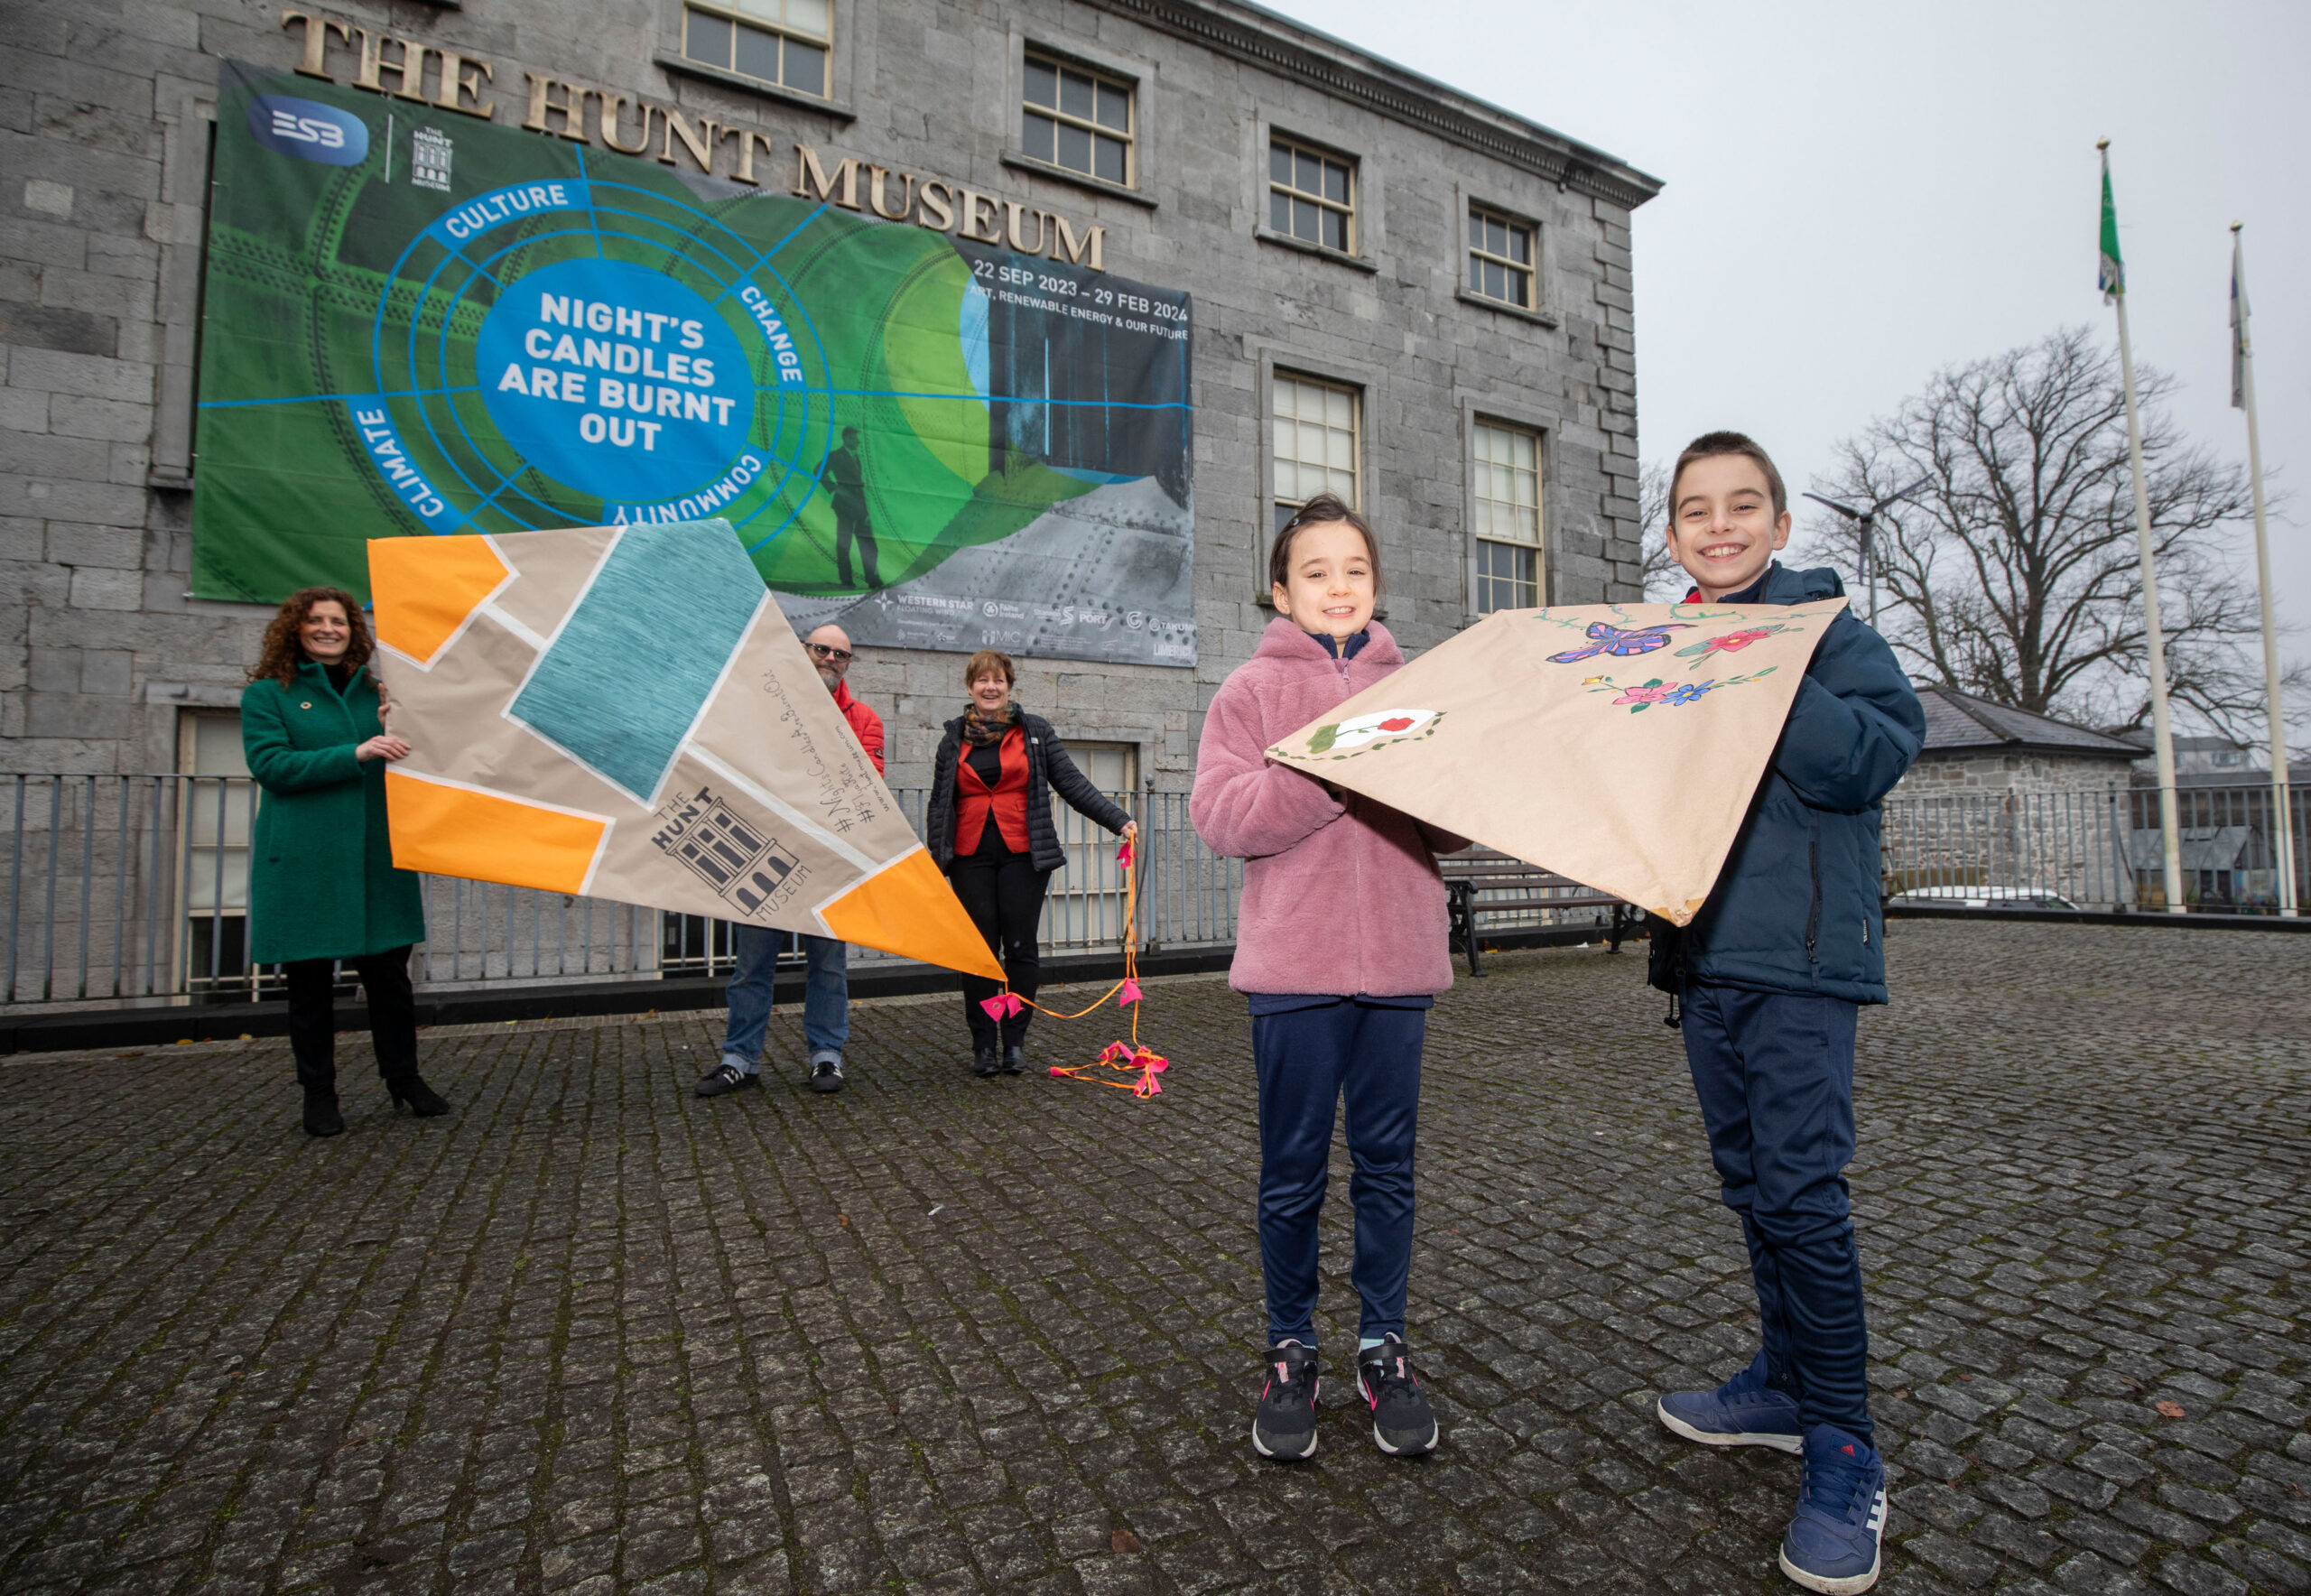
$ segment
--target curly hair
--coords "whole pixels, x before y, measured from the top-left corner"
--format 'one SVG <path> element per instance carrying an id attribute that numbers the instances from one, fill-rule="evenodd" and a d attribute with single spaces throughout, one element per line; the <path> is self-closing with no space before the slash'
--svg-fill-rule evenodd
<path id="1" fill-rule="evenodd" d="M 348 641 L 341 663 L 349 671 L 372 664 L 374 645 L 361 602 L 347 590 L 327 586 L 301 589 L 285 599 L 263 636 L 258 661 L 248 674 L 252 682 L 271 678 L 285 688 L 293 686 L 299 666 L 311 659 L 302 643 L 300 628 L 316 603 L 333 600 L 341 607 L 348 620 Z M 383 691 L 372 667 L 372 681 Z"/>

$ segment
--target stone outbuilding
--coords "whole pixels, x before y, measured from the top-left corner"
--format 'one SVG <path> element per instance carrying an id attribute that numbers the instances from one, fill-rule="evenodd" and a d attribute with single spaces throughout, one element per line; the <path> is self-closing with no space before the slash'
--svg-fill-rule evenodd
<path id="1" fill-rule="evenodd" d="M 2016 709 L 1944 685 L 1921 685 L 1918 691 L 1928 725 L 1923 752 L 1892 794 L 1898 799 L 1968 793 L 2042 793 L 2099 792 L 2127 785 L 2139 748 L 2125 740 L 2050 717 Z"/>

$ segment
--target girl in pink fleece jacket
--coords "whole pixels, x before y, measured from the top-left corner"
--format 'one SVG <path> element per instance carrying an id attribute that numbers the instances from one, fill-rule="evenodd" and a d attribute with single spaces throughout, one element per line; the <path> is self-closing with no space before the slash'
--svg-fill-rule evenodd
<path id="1" fill-rule="evenodd" d="M 1261 1455 L 1294 1461 L 1316 1450 L 1318 1232 L 1336 1104 L 1345 1098 L 1356 1236 L 1352 1277 L 1362 1304 L 1357 1373 L 1379 1447 L 1389 1453 L 1424 1453 L 1437 1444 L 1438 1424 L 1410 1363 L 1403 1334 L 1413 1220 L 1414 1160 L 1422 1044 L 1433 995 L 1451 986 L 1445 891 L 1434 857 L 1467 845 L 1388 808 L 1265 758 L 1267 747 L 1397 669 L 1405 660 L 1385 627 L 1370 620 L 1379 587 L 1377 539 L 1362 519 L 1329 493 L 1312 499 L 1276 537 L 1269 566 L 1277 614 L 1251 658 L 1224 682 L 1207 710 L 1190 808 L 1195 829 L 1215 853 L 1247 859 L 1230 984 L 1250 998 L 1263 1158 L 1258 1215 L 1270 1322 L 1267 1376 L 1254 1420 L 1253 1443 Z"/>

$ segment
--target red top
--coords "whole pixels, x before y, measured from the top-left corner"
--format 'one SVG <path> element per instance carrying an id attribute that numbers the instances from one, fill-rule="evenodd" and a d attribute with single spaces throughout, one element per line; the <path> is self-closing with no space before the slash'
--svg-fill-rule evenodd
<path id="1" fill-rule="evenodd" d="M 1003 841 L 1016 853 L 1029 853 L 1030 846 L 1026 824 L 1026 797 L 1029 772 L 1023 729 L 1015 725 L 998 744 L 999 779 L 991 790 L 964 753 L 956 764 L 957 812 L 955 853 L 958 859 L 970 857 L 979 849 L 987 820 L 991 812 Z"/>
<path id="2" fill-rule="evenodd" d="M 846 682 L 839 682 L 833 692 L 834 702 L 846 719 L 879 775 L 884 773 L 885 729 L 877 713 L 850 694 Z"/>

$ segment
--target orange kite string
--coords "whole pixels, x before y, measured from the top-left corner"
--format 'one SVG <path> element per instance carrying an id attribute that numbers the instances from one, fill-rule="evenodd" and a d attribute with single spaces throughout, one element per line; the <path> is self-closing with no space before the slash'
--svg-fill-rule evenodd
<path id="1" fill-rule="evenodd" d="M 1118 849 L 1118 864 L 1125 870 L 1127 880 L 1126 928 L 1123 976 L 1091 1004 L 1072 1014 L 1060 1014 L 1006 989 L 981 1004 L 990 1016 L 998 1019 L 1029 1007 L 1061 1021 L 1085 1017 L 1115 998 L 1131 1012 L 1131 1040 L 1112 1042 L 1089 1064 L 1050 1067 L 1051 1076 L 1128 1090 L 1141 1100 L 1160 1094 L 1162 1087 L 1156 1077 L 1168 1068 L 1169 1061 L 1138 1043 L 1139 1007 L 1142 1000 L 1137 969 L 1137 872 L 1133 844 L 1127 839 Z"/>

